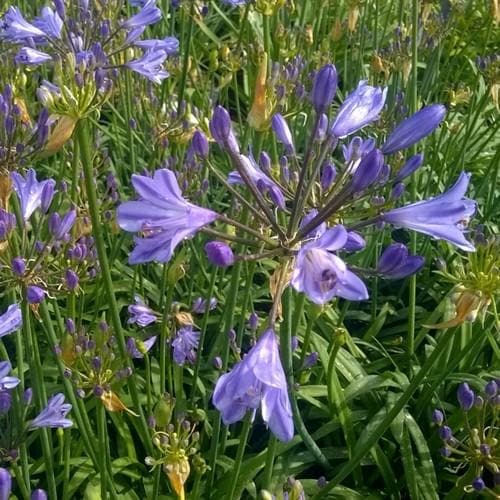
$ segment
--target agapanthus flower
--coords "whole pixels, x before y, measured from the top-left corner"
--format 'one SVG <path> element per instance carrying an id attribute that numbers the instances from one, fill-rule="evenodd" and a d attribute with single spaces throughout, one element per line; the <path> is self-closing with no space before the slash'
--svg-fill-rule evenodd
<path id="1" fill-rule="evenodd" d="M 146 25 L 154 24 L 160 20 L 162 16 L 161 11 L 156 5 L 156 0 L 146 0 L 141 6 L 141 10 L 136 14 L 132 16 L 121 24 L 124 28 L 133 29 L 148 26 Z"/>
<path id="2" fill-rule="evenodd" d="M 5 468 L 0 468 L 0 500 L 8 500 L 10 497 L 12 485 L 12 478 L 10 472 Z"/>
<path id="3" fill-rule="evenodd" d="M 271 199 L 279 208 L 284 209 L 285 207 L 285 198 L 280 188 L 277 183 L 262 171 L 252 156 L 239 155 L 241 163 L 249 177 L 257 187 L 263 194 L 267 193 Z M 228 176 L 228 180 L 229 184 L 239 184 L 246 185 L 238 171 L 231 171 Z"/>
<path id="4" fill-rule="evenodd" d="M 377 271 L 387 278 L 400 279 L 412 275 L 422 268 L 425 260 L 423 257 L 409 254 L 408 249 L 404 244 L 399 243 L 395 243 L 388 246 L 383 252 L 378 262 Z"/>
<path id="5" fill-rule="evenodd" d="M 294 430 L 292 413 L 287 388 L 287 384 L 279 353 L 279 348 L 275 334 L 272 329 L 268 329 L 262 335 L 257 342 L 243 359 L 233 367 L 231 371 L 221 376 L 217 381 L 212 400 L 215 406 L 221 413 L 224 424 L 228 425 L 243 419 L 247 411 L 256 409 L 261 405 L 263 418 L 275 436 L 282 441 L 287 442 L 293 438 Z"/>
<path id="6" fill-rule="evenodd" d="M 38 37 L 45 37 L 46 33 L 42 30 L 34 25 L 28 22 L 17 7 L 11 6 L 5 14 L 2 20 L 0 35 L 0 38 L 4 38 L 9 41 L 16 42 L 23 42 L 29 39 L 35 39 Z"/>
<path id="7" fill-rule="evenodd" d="M 200 332 L 193 329 L 192 325 L 188 325 L 179 329 L 176 334 L 175 338 L 172 343 L 174 360 L 179 366 L 183 366 L 186 362 L 193 363 L 196 361 L 196 350 L 198 346 L 200 336 Z"/>
<path id="8" fill-rule="evenodd" d="M 149 80 L 157 84 L 159 83 L 170 75 L 167 71 L 162 69 L 162 65 L 167 57 L 167 53 L 165 51 L 154 48 L 155 49 L 148 50 L 138 59 L 133 60 L 126 63 L 126 66 L 132 70 L 144 76 Z"/>
<path id="9" fill-rule="evenodd" d="M 0 361 L 0 391 L 8 391 L 13 389 L 18 386 L 20 382 L 19 378 L 9 375 L 12 369 L 12 367 L 9 361 Z"/>
<path id="10" fill-rule="evenodd" d="M 378 118 L 379 114 L 384 106 L 387 92 L 387 88 L 372 87 L 366 84 L 366 81 L 361 81 L 356 90 L 349 94 L 340 108 L 331 129 L 332 134 L 340 138 L 350 135 Z"/>
<path id="11" fill-rule="evenodd" d="M 140 297 L 136 295 L 134 298 L 135 304 L 129 305 L 128 308 L 128 312 L 130 316 L 127 322 L 129 324 L 136 324 L 142 327 L 145 327 L 157 321 L 158 316 L 152 309 L 148 307 Z"/>
<path id="12" fill-rule="evenodd" d="M 144 354 L 150 351 L 156 342 L 157 336 L 153 336 L 143 341 L 138 341 L 132 337 L 127 338 L 127 350 L 131 357 L 136 359 L 140 359 L 144 358 Z"/>
<path id="13" fill-rule="evenodd" d="M 22 327 L 22 315 L 20 307 L 18 304 L 11 304 L 8 308 L 4 314 L 0 316 L 0 337 L 10 334 Z"/>
<path id="14" fill-rule="evenodd" d="M 168 36 L 163 39 L 152 39 L 138 40 L 134 42 L 134 45 L 142 49 L 149 50 L 155 49 L 164 51 L 168 55 L 176 55 L 179 50 L 179 40 L 174 37 Z"/>
<path id="15" fill-rule="evenodd" d="M 208 300 L 201 297 L 197 297 L 193 302 L 191 308 L 191 312 L 198 314 L 204 314 L 208 304 L 208 310 L 210 311 L 216 308 L 218 302 L 216 298 L 212 297 Z"/>
<path id="16" fill-rule="evenodd" d="M 291 281 L 291 285 L 298 291 L 306 294 L 314 303 L 323 304 L 336 296 L 353 301 L 366 300 L 368 296 L 367 288 L 358 276 L 348 269 L 344 261 L 332 252 L 342 249 L 347 242 L 348 234 L 343 225 L 338 225 L 333 228 L 326 230 L 318 237 L 312 241 L 308 241 L 302 245 L 296 257 Z"/>
<path id="17" fill-rule="evenodd" d="M 473 200 L 464 197 L 470 178 L 470 174 L 462 172 L 454 186 L 444 193 L 436 197 L 391 210 L 381 216 L 382 220 L 388 223 L 420 232 L 438 239 L 443 239 L 466 251 L 475 251 L 474 245 L 464 237 L 464 226 L 475 212 L 476 204 Z"/>
<path id="18" fill-rule="evenodd" d="M 47 62 L 53 59 L 49 54 L 29 47 L 24 47 L 20 49 L 15 58 L 15 60 L 18 64 L 33 65 L 39 65 Z"/>
<path id="19" fill-rule="evenodd" d="M 55 185 L 55 181 L 53 179 L 49 179 L 39 182 L 36 177 L 36 173 L 34 169 L 29 169 L 26 174 L 25 178 L 20 174 L 16 172 L 12 172 L 11 176 L 13 183 L 13 187 L 20 201 L 21 212 L 24 220 L 27 221 L 36 209 L 41 206 L 42 198 L 42 194 L 46 185 L 51 184 Z"/>
<path id="20" fill-rule="evenodd" d="M 47 405 L 36 418 L 31 421 L 30 426 L 31 429 L 40 428 L 67 428 L 72 426 L 73 422 L 69 419 L 65 418 L 73 406 L 68 403 L 64 403 L 65 399 L 64 394 L 59 393 L 52 396 L 48 401 Z"/>
<path id="21" fill-rule="evenodd" d="M 175 248 L 182 240 L 193 236 L 199 229 L 215 220 L 218 216 L 215 212 L 195 205 L 183 198 L 174 172 L 167 169 L 161 169 L 154 172 L 153 178 L 134 174 L 131 181 L 140 199 L 137 201 L 131 201 L 121 204 L 117 211 L 117 221 L 121 228 L 130 232 L 142 232 L 144 237 L 135 237 L 136 246 L 129 257 L 129 263 L 134 264 L 153 261 L 166 262 L 171 258 Z"/>

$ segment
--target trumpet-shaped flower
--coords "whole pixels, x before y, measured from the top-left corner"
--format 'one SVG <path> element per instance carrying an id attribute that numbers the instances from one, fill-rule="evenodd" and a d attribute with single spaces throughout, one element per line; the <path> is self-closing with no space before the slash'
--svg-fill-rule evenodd
<path id="1" fill-rule="evenodd" d="M 17 304 L 11 304 L 8 308 L 4 314 L 0 316 L 0 337 L 7 335 L 19 329 L 22 325 L 22 316 L 20 306 Z"/>
<path id="2" fill-rule="evenodd" d="M 419 271 L 422 267 L 425 260 L 423 257 L 416 255 L 409 255 L 408 249 L 404 244 L 398 243 L 394 243 L 387 247 L 383 252 L 379 260 L 377 267 L 377 271 L 387 278 L 396 279 L 407 277 Z"/>
<path id="3" fill-rule="evenodd" d="M 57 12 L 53 11 L 50 7 L 44 7 L 41 12 L 41 16 L 37 17 L 33 24 L 42 31 L 50 38 L 60 39 L 63 25 L 63 21 Z"/>
<path id="4" fill-rule="evenodd" d="M 45 409 L 41 411 L 39 415 L 30 423 L 30 428 L 34 429 L 39 428 L 67 428 L 72 426 L 73 422 L 69 419 L 65 418 L 73 406 L 68 403 L 64 403 L 65 398 L 63 393 L 58 393 L 50 398 Z"/>
<path id="5" fill-rule="evenodd" d="M 153 24 L 157 22 L 161 19 L 162 15 L 161 11 L 156 5 L 156 0 L 147 0 L 142 6 L 141 10 L 136 14 L 131 17 L 127 20 L 122 23 L 122 27 L 129 29 L 135 29 L 144 27 L 148 25 Z"/>
<path id="6" fill-rule="evenodd" d="M 0 364 L 0 391 L 7 391 L 13 389 L 19 385 L 20 381 L 17 377 L 11 376 L 9 374 L 12 368 L 12 367 L 9 361 L 2 361 Z"/>
<path id="7" fill-rule="evenodd" d="M 32 66 L 42 64 L 53 59 L 49 54 L 29 47 L 23 47 L 18 52 L 15 57 L 15 61 L 19 64 L 32 65 Z"/>
<path id="8" fill-rule="evenodd" d="M 170 259 L 176 246 L 184 239 L 191 237 L 202 227 L 212 222 L 217 218 L 218 214 L 210 210 L 196 206 L 183 198 L 174 173 L 167 169 L 160 169 L 155 172 L 152 178 L 146 176 L 132 175 L 132 183 L 140 199 L 136 201 L 130 201 L 122 204 L 118 207 L 117 214 L 118 223 L 123 230 L 131 232 L 142 232 L 145 236 L 135 238 L 136 246 L 130 255 L 129 262 L 133 264 L 155 261 L 166 262 Z"/>
<path id="9" fill-rule="evenodd" d="M 24 221 L 28 220 L 32 214 L 42 203 L 42 195 L 47 184 L 55 184 L 55 180 L 51 179 L 38 182 L 36 176 L 35 170 L 29 169 L 24 179 L 18 172 L 12 172 L 11 177 L 13 181 L 13 187 L 19 199 L 21 207 L 21 211 Z"/>
<path id="10" fill-rule="evenodd" d="M 193 330 L 193 326 L 189 325 L 179 329 L 173 342 L 172 343 L 174 361 L 180 366 L 184 365 L 186 361 L 193 363 L 196 361 L 196 355 L 195 351 L 198 347 L 200 332 Z"/>
<path id="11" fill-rule="evenodd" d="M 159 84 L 163 80 L 169 76 L 169 74 L 166 70 L 162 69 L 162 65 L 167 57 L 167 53 L 163 50 L 156 48 L 145 51 L 143 55 L 139 58 L 128 62 L 126 66 L 130 69 L 142 75 L 154 83 Z"/>
<path id="12" fill-rule="evenodd" d="M 332 127 L 331 132 L 337 137 L 345 137 L 355 132 L 368 124 L 378 118 L 380 112 L 384 106 L 387 92 L 387 88 L 384 89 L 367 85 L 365 81 L 361 81 L 355 91 L 348 95 L 338 112 Z"/>
<path id="13" fill-rule="evenodd" d="M 368 292 L 365 285 L 359 277 L 348 269 L 344 261 L 331 252 L 344 248 L 348 240 L 348 233 L 342 225 L 338 225 L 325 231 L 319 238 L 303 244 L 297 255 L 291 280 L 291 284 L 297 291 L 305 293 L 314 303 L 323 304 L 336 296 L 355 301 L 368 299 Z"/>
<path id="14" fill-rule="evenodd" d="M 263 419 L 277 438 L 285 442 L 292 439 L 294 431 L 292 414 L 284 371 L 280 361 L 279 350 L 275 334 L 272 329 L 268 329 L 259 339 L 255 345 L 241 361 L 235 365 L 231 371 L 223 375 L 218 379 L 213 396 L 213 402 L 215 406 L 221 413 L 224 424 L 229 425 L 242 419 L 248 410 L 255 410 L 261 405 Z"/>
<path id="15" fill-rule="evenodd" d="M 438 239 L 443 239 L 466 251 L 474 251 L 475 249 L 472 243 L 467 240 L 464 235 L 464 226 L 475 211 L 476 205 L 474 201 L 464 197 L 470 178 L 470 174 L 462 172 L 454 186 L 444 193 L 434 198 L 407 205 L 403 207 L 394 209 L 381 216 L 382 220 L 388 223 L 414 230 L 428 235 Z"/>
<path id="16" fill-rule="evenodd" d="M 148 307 L 140 297 L 136 295 L 134 298 L 136 304 L 128 305 L 128 312 L 130 316 L 127 322 L 129 324 L 136 324 L 142 327 L 145 327 L 157 321 L 158 317 L 156 313 L 152 309 Z"/>
<path id="17" fill-rule="evenodd" d="M 0 27 L 2 30 L 0 33 L 0 37 L 12 42 L 20 42 L 25 41 L 28 39 L 40 37 L 45 37 L 46 35 L 44 31 L 38 27 L 26 21 L 19 9 L 16 7 L 10 6 L 1 21 Z"/>

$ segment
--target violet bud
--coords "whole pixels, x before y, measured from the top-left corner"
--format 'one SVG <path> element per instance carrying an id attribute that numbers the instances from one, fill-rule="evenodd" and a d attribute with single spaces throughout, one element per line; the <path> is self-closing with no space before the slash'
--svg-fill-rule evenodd
<path id="1" fill-rule="evenodd" d="M 350 252 L 360 251 L 366 247 L 366 242 L 362 236 L 358 233 L 354 231 L 349 231 L 347 236 L 347 240 L 342 250 Z"/>
<path id="2" fill-rule="evenodd" d="M 26 264 L 24 259 L 21 257 L 16 257 L 12 259 L 11 264 L 12 269 L 13 273 L 17 275 L 18 276 L 23 276 L 25 272 L 26 268 Z"/>
<path id="3" fill-rule="evenodd" d="M 321 142 L 325 139 L 328 128 L 328 119 L 327 115 L 323 113 L 319 118 L 318 125 L 316 131 L 315 137 L 314 139 L 319 142 Z"/>
<path id="4" fill-rule="evenodd" d="M 206 136 L 202 131 L 196 130 L 193 135 L 192 142 L 193 152 L 194 150 L 195 154 L 201 158 L 207 158 L 209 153 L 209 144 Z"/>
<path id="5" fill-rule="evenodd" d="M 400 183 L 395 184 L 392 189 L 391 192 L 391 198 L 395 200 L 399 199 L 403 194 L 405 190 L 405 186 L 402 182 L 398 182 Z"/>
<path id="6" fill-rule="evenodd" d="M 264 173 L 268 174 L 269 175 L 271 171 L 271 159 L 268 153 L 264 151 L 262 151 L 259 156 L 259 164 Z"/>
<path id="7" fill-rule="evenodd" d="M 351 186 L 351 190 L 355 193 L 359 192 L 365 189 L 378 179 L 383 165 L 384 165 L 384 158 L 380 150 L 374 149 L 363 158 L 357 168 L 352 177 Z"/>
<path id="8" fill-rule="evenodd" d="M 382 152 L 386 155 L 394 153 L 400 150 L 408 148 L 422 139 L 434 131 L 444 118 L 446 113 L 446 108 L 441 104 L 434 104 L 425 107 L 400 123 L 396 127 L 389 136 L 387 140 L 382 147 Z"/>
<path id="9" fill-rule="evenodd" d="M 399 243 L 395 243 L 388 246 L 383 252 L 378 262 L 377 271 L 385 277 L 393 279 L 401 279 L 409 276 L 419 271 L 424 264 L 425 260 L 422 256 L 417 256 L 409 255 L 407 247 L 403 244 Z"/>
<path id="10" fill-rule="evenodd" d="M 491 452 L 491 449 L 489 445 L 485 443 L 482 443 L 479 448 L 480 452 L 483 456 L 489 456 Z"/>
<path id="11" fill-rule="evenodd" d="M 65 321 L 65 325 L 67 332 L 71 334 L 75 333 L 76 329 L 73 319 L 69 318 L 68 317 Z"/>
<path id="12" fill-rule="evenodd" d="M 281 209 L 284 210 L 286 206 L 286 202 L 283 194 L 281 190 L 278 186 L 273 185 L 269 187 L 269 196 L 275 205 Z"/>
<path id="13" fill-rule="evenodd" d="M 498 386 L 495 380 L 492 380 L 486 384 L 485 388 L 485 392 L 489 397 L 493 397 L 496 396 L 498 390 Z"/>
<path id="14" fill-rule="evenodd" d="M 29 304 L 37 304 L 41 303 L 44 299 L 47 292 L 42 288 L 35 285 L 31 285 L 27 287 L 26 294 L 26 298 Z"/>
<path id="15" fill-rule="evenodd" d="M 327 64 L 317 71 L 315 76 L 311 93 L 311 102 L 317 113 L 322 113 L 333 102 L 337 88 L 337 72 L 335 66 L 331 64 Z"/>
<path id="16" fill-rule="evenodd" d="M 316 483 L 319 488 L 323 488 L 327 485 L 327 481 L 325 477 L 326 476 L 320 476 L 317 480 L 317 482 Z"/>
<path id="17" fill-rule="evenodd" d="M 293 140 L 291 132 L 285 119 L 281 114 L 276 114 L 272 117 L 271 124 L 272 122 L 272 127 L 278 141 L 282 143 L 291 154 L 294 150 Z"/>
<path id="18" fill-rule="evenodd" d="M 156 426 L 156 419 L 154 415 L 149 415 L 147 419 L 147 424 L 149 428 L 154 429 Z"/>
<path id="19" fill-rule="evenodd" d="M 411 175 L 422 165 L 424 157 L 422 153 L 418 153 L 410 157 L 405 163 L 402 167 L 397 173 L 394 178 L 394 182 L 399 182 Z"/>
<path id="20" fill-rule="evenodd" d="M 230 246 L 223 242 L 217 241 L 209 241 L 205 246 L 205 252 L 208 259 L 210 263 L 216 266 L 221 267 L 228 267 L 234 263 L 235 259 L 233 252 Z"/>
<path id="21" fill-rule="evenodd" d="M 220 370 L 221 370 L 223 365 L 222 360 L 220 356 L 216 356 L 213 360 L 213 365 L 215 369 Z"/>
<path id="22" fill-rule="evenodd" d="M 297 336 L 292 336 L 291 341 L 291 349 L 293 353 L 297 348 L 299 344 L 299 341 Z"/>
<path id="23" fill-rule="evenodd" d="M 447 458 L 451 456 L 451 449 L 447 447 L 444 447 L 440 449 L 440 452 L 441 456 Z"/>
<path id="24" fill-rule="evenodd" d="M 64 0 L 54 0 L 54 6 L 56 11 L 60 18 L 64 20 L 65 16 L 65 9 Z"/>
<path id="25" fill-rule="evenodd" d="M 439 428 L 439 435 L 441 439 L 445 441 L 449 441 L 453 436 L 453 434 L 451 428 L 448 426 L 444 425 Z"/>
<path id="26" fill-rule="evenodd" d="M 239 147 L 237 143 L 232 130 L 231 121 L 229 114 L 225 108 L 221 106 L 216 106 L 209 124 L 210 131 L 214 139 L 222 148 L 227 149 L 235 154 L 239 154 Z"/>
<path id="27" fill-rule="evenodd" d="M 11 407 L 12 401 L 12 397 L 9 391 L 3 390 L 4 391 L 0 391 L 0 415 L 4 415 L 7 414 Z"/>
<path id="28" fill-rule="evenodd" d="M 30 388 L 28 388 L 24 391 L 23 396 L 23 400 L 25 404 L 25 405 L 29 406 L 31 404 L 33 395 L 33 390 Z"/>
<path id="29" fill-rule="evenodd" d="M 439 426 L 441 426 L 444 420 L 444 414 L 439 409 L 435 409 L 432 414 L 432 421 Z"/>
<path id="30" fill-rule="evenodd" d="M 41 211 L 45 214 L 48 210 L 52 202 L 55 192 L 55 180 L 50 179 L 45 182 L 42 190 L 41 199 Z"/>
<path id="31" fill-rule="evenodd" d="M 335 166 L 332 163 L 328 162 L 324 164 L 322 169 L 320 182 L 321 188 L 325 191 L 329 189 L 335 180 L 337 173 Z"/>
<path id="32" fill-rule="evenodd" d="M 12 479 L 9 471 L 4 468 L 0 468 L 0 500 L 8 500 L 10 496 L 12 484 Z"/>
<path id="33" fill-rule="evenodd" d="M 249 317 L 248 323 L 251 330 L 256 330 L 258 326 L 259 319 L 257 314 L 254 312 L 252 312 Z"/>
<path id="34" fill-rule="evenodd" d="M 472 482 L 472 488 L 476 491 L 481 491 L 485 489 L 487 487 L 486 486 L 483 479 L 480 477 L 476 477 Z"/>
<path id="35" fill-rule="evenodd" d="M 474 392 L 472 391 L 467 383 L 463 383 L 459 385 L 457 392 L 457 398 L 459 403 L 461 407 L 464 411 L 468 411 L 472 408 L 474 404 L 475 396 Z"/>
<path id="36" fill-rule="evenodd" d="M 310 368 L 315 365 L 318 359 L 318 352 L 312 352 L 312 353 L 306 356 L 304 360 L 303 369 L 306 369 Z"/>
<path id="37" fill-rule="evenodd" d="M 65 273 L 65 282 L 67 289 L 71 291 L 75 290 L 78 286 L 79 282 L 79 278 L 77 274 L 72 270 L 71 269 L 67 269 Z"/>

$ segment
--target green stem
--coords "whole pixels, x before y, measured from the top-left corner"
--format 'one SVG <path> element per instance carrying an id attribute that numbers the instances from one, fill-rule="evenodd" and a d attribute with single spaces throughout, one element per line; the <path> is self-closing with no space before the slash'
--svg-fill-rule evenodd
<path id="1" fill-rule="evenodd" d="M 107 255 L 105 241 L 102 229 L 104 225 L 101 220 L 95 182 L 93 164 L 93 157 L 89 139 L 91 132 L 86 125 L 85 121 L 81 121 L 76 132 L 80 148 L 80 152 L 84 175 L 87 198 L 92 225 L 104 287 L 107 297 L 111 322 L 116 338 L 122 361 L 125 366 L 130 366 L 130 360 L 126 348 L 126 342 L 121 323 L 118 306 L 114 292 L 114 287 Z M 148 453 L 152 455 L 153 449 L 146 420 L 140 403 L 138 390 L 134 376 L 128 378 L 128 386 L 130 390 L 133 403 L 140 416 L 139 434 Z"/>
<path id="2" fill-rule="evenodd" d="M 263 474 L 263 488 L 268 490 L 272 487 L 273 470 L 274 462 L 278 443 L 277 438 L 272 434 L 269 440 L 267 453 L 266 458 L 265 468 Z"/>
<path id="3" fill-rule="evenodd" d="M 228 498 L 236 500 L 235 494 L 240 471 L 245 449 L 247 444 L 248 438 L 250 432 L 252 420 L 252 412 L 248 411 L 246 415 L 243 423 L 243 427 L 241 433 L 239 437 L 239 444 L 234 464 L 233 463 L 232 481 Z"/>
<path id="4" fill-rule="evenodd" d="M 107 482 L 108 484 L 106 461 L 107 452 L 106 447 L 106 418 L 105 409 L 102 403 L 98 400 L 96 407 L 96 415 L 98 436 L 99 450 L 98 456 L 99 460 L 100 478 L 100 483 L 101 499 L 104 500 L 108 499 L 107 490 Z"/>
<path id="5" fill-rule="evenodd" d="M 438 342 L 433 351 L 420 370 L 411 381 L 407 388 L 381 422 L 364 441 L 363 445 L 356 450 L 352 457 L 318 494 L 312 500 L 318 499 L 323 497 L 350 474 L 360 463 L 382 436 L 408 402 L 425 378 L 435 365 L 446 348 L 449 341 L 452 337 L 454 330 L 447 330 L 441 337 Z"/>

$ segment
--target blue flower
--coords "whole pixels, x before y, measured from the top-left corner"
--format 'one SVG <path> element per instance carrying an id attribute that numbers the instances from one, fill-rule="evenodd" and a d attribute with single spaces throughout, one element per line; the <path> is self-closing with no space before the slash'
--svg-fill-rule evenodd
<path id="1" fill-rule="evenodd" d="M 12 368 L 12 367 L 9 361 L 2 361 L 0 364 L 0 391 L 8 391 L 13 389 L 19 385 L 20 381 L 17 377 L 11 376 L 9 374 Z"/>
<path id="2" fill-rule="evenodd" d="M 13 181 L 13 187 L 19 199 L 21 207 L 21 212 L 24 220 L 27 221 L 35 210 L 41 205 L 43 192 L 46 185 L 51 183 L 55 185 L 55 181 L 52 179 L 38 182 L 36 176 L 35 170 L 29 169 L 26 174 L 26 178 L 23 178 L 18 172 L 12 172 L 11 177 Z"/>
<path id="3" fill-rule="evenodd" d="M 129 262 L 133 264 L 155 261 L 166 262 L 171 258 L 175 248 L 181 241 L 194 235 L 199 229 L 215 220 L 219 215 L 210 210 L 192 204 L 182 197 L 175 174 L 171 171 L 166 169 L 160 169 L 155 172 L 152 178 L 133 174 L 132 183 L 141 200 L 127 202 L 120 205 L 117 211 L 117 221 L 121 228 L 130 232 L 144 232 L 145 238 L 135 238 L 136 246 L 130 255 Z"/>
<path id="4" fill-rule="evenodd" d="M 277 438 L 285 442 L 290 441 L 293 437 L 294 431 L 293 420 L 284 371 L 281 364 L 277 340 L 273 330 L 269 329 L 264 332 L 255 345 L 241 361 L 235 365 L 231 371 L 221 376 L 217 381 L 212 400 L 215 406 L 221 413 L 224 424 L 228 425 L 243 419 L 248 410 L 255 410 L 261 405 L 263 419 Z"/>
<path id="5" fill-rule="evenodd" d="M 67 428 L 72 426 L 73 422 L 66 417 L 72 407 L 72 405 L 68 403 L 64 403 L 65 398 L 63 393 L 58 393 L 50 398 L 45 409 L 40 412 L 40 413 L 30 424 L 30 429 L 43 428 Z"/>
<path id="6" fill-rule="evenodd" d="M 348 269 L 343 260 L 331 252 L 342 249 L 346 245 L 348 238 L 348 233 L 342 225 L 338 225 L 325 231 L 316 239 L 303 244 L 296 257 L 295 264 L 290 284 L 299 292 L 305 293 L 314 303 L 323 304 L 336 296 L 355 301 L 368 299 L 368 292 L 365 285 L 359 277 Z"/>
<path id="7" fill-rule="evenodd" d="M 477 206 L 474 201 L 464 197 L 470 178 L 470 174 L 462 172 L 454 186 L 444 193 L 436 197 L 391 210 L 381 216 L 382 221 L 429 235 L 437 239 L 443 239 L 466 251 L 475 251 L 474 245 L 464 237 L 464 225 L 475 212 Z"/>
<path id="8" fill-rule="evenodd" d="M 5 14 L 2 20 L 2 26 L 1 38 L 4 38 L 12 42 L 23 42 L 29 39 L 40 37 L 45 37 L 46 35 L 44 31 L 32 24 L 26 21 L 18 8 L 11 6 Z"/>
<path id="9" fill-rule="evenodd" d="M 187 362 L 194 363 L 196 360 L 196 355 L 195 351 L 198 347 L 200 332 L 193 330 L 193 326 L 189 325 L 179 329 L 173 342 L 172 343 L 174 360 L 179 366 L 183 366 Z"/>
<path id="10" fill-rule="evenodd" d="M 17 330 L 21 328 L 22 324 L 22 316 L 20 306 L 17 304 L 11 304 L 8 308 L 4 314 L 0 316 L 0 337 L 10 334 Z"/>
<path id="11" fill-rule="evenodd" d="M 15 61 L 19 64 L 32 65 L 40 65 L 53 59 L 49 54 L 29 47 L 22 47 L 18 52 L 15 57 Z"/>
<path id="12" fill-rule="evenodd" d="M 42 31 L 50 38 L 60 39 L 63 25 L 63 22 L 58 13 L 53 11 L 50 7 L 44 7 L 41 12 L 41 16 L 35 19 L 33 24 Z"/>
<path id="13" fill-rule="evenodd" d="M 425 259 L 423 257 L 415 255 L 409 255 L 408 248 L 403 244 L 399 243 L 395 243 L 388 246 L 383 252 L 378 262 L 377 271 L 387 278 L 395 279 L 399 279 L 407 277 L 419 271 L 424 264 Z"/>
<path id="14" fill-rule="evenodd" d="M 156 313 L 152 309 L 148 307 L 140 297 L 136 295 L 134 298 L 136 304 L 128 305 L 128 311 L 130 316 L 127 322 L 129 324 L 136 324 L 142 327 L 145 327 L 157 321 L 158 318 Z"/>
<path id="15" fill-rule="evenodd" d="M 153 24 L 159 21 L 162 16 L 161 11 L 156 5 L 156 0 L 148 0 L 144 2 L 140 11 L 122 23 L 122 27 L 129 29 L 134 29 L 144 27 L 148 25 Z"/>
<path id="16" fill-rule="evenodd" d="M 174 37 L 168 36 L 163 39 L 155 39 L 137 40 L 134 45 L 142 49 L 147 50 L 151 50 L 155 49 L 164 51 L 168 55 L 176 55 L 179 50 L 179 40 Z"/>
<path id="17" fill-rule="evenodd" d="M 133 71 L 134 71 L 144 76 L 151 81 L 158 84 L 170 75 L 166 70 L 162 69 L 162 65 L 167 57 L 167 53 L 163 50 L 159 50 L 155 48 L 145 52 L 140 58 L 128 62 L 124 65 Z"/>

